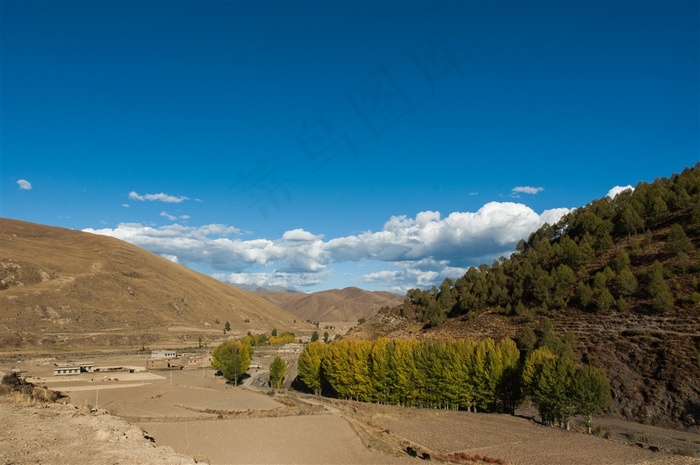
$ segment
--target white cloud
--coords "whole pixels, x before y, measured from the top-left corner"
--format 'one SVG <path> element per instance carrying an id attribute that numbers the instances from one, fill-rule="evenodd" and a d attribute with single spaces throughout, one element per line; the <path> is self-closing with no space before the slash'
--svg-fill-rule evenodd
<path id="1" fill-rule="evenodd" d="M 248 285 L 267 286 L 280 286 L 291 289 L 313 286 L 321 283 L 330 277 L 330 273 L 326 271 L 322 273 L 289 273 L 274 271 L 267 273 L 234 273 L 226 274 L 218 273 L 213 275 L 216 279 L 236 285 L 244 284 Z"/>
<path id="2" fill-rule="evenodd" d="M 176 255 L 166 254 L 161 254 L 162 257 L 167 259 L 175 263 L 179 263 L 178 257 Z"/>
<path id="3" fill-rule="evenodd" d="M 634 191 L 634 187 L 630 185 L 626 185 L 628 186 L 616 186 L 610 189 L 607 194 L 606 196 L 612 199 L 613 199 L 619 194 L 625 191 L 629 190 Z"/>
<path id="4" fill-rule="evenodd" d="M 170 221 L 174 221 L 178 219 L 186 220 L 190 219 L 190 216 L 188 215 L 175 216 L 170 214 L 166 211 L 161 211 L 163 212 L 160 212 L 159 216 L 164 217 L 170 220 Z"/>
<path id="5" fill-rule="evenodd" d="M 123 203 L 121 206 L 125 208 L 130 208 L 130 205 L 126 203 Z"/>
<path id="6" fill-rule="evenodd" d="M 564 208 L 547 210 L 539 214 L 524 204 L 508 202 L 490 202 L 475 212 L 454 212 L 443 218 L 439 212 L 431 211 L 420 212 L 413 218 L 402 216 L 391 217 L 380 230 L 326 240 L 323 236 L 301 229 L 288 230 L 277 239 L 245 238 L 237 227 L 220 224 L 211 224 L 195 227 L 173 224 L 156 227 L 135 223 L 121 223 L 116 228 L 88 229 L 83 231 L 117 237 L 166 257 L 175 257 L 179 263 L 210 267 L 221 272 L 216 275 L 219 279 L 239 284 L 280 285 L 288 287 L 315 285 L 331 276 L 333 263 L 369 261 L 379 262 L 384 269 L 356 277 L 361 282 L 378 284 L 399 291 L 414 287 L 427 287 L 439 283 L 447 277 L 458 278 L 469 266 L 490 263 L 501 255 L 510 255 L 517 243 L 546 222 L 552 224 L 571 210 Z M 177 219 L 165 211 L 160 214 L 168 219 Z"/>
<path id="7" fill-rule="evenodd" d="M 180 203 L 186 200 L 189 200 L 188 197 L 182 196 L 175 196 L 163 193 L 141 195 L 134 191 L 132 191 L 128 194 L 128 198 L 133 200 L 146 201 L 158 201 L 166 203 Z"/>
<path id="8" fill-rule="evenodd" d="M 514 194 L 522 194 L 520 193 L 526 194 L 535 195 L 544 190 L 545 189 L 541 187 L 521 186 L 517 186 L 519 187 L 515 187 L 510 191 Z"/>
<path id="9" fill-rule="evenodd" d="M 360 277 L 360 281 L 369 284 L 398 293 L 404 293 L 409 289 L 418 287 L 423 288 L 427 288 L 433 285 L 438 285 L 446 278 L 455 279 L 467 272 L 467 268 L 453 267 L 449 265 L 447 260 L 440 261 L 429 259 L 416 262 L 399 262 L 391 264 L 396 268 L 392 270 L 383 270 L 366 274 Z"/>
<path id="10" fill-rule="evenodd" d="M 32 188 L 32 184 L 28 181 L 24 179 L 21 179 L 16 182 L 21 190 L 31 190 Z"/>
<path id="11" fill-rule="evenodd" d="M 384 226 L 382 231 L 365 233 L 333 239 L 327 242 L 327 249 L 337 261 L 356 261 L 366 259 L 389 261 L 419 260 L 425 258 L 446 259 L 461 266 L 472 264 L 481 259 L 513 250 L 516 243 L 546 222 L 553 223 L 570 210 L 558 209 L 548 210 L 539 215 L 526 205 L 509 202 L 490 202 L 476 212 L 455 212 L 444 218 L 437 212 L 421 212 L 413 219 L 404 216 L 392 217 Z"/>

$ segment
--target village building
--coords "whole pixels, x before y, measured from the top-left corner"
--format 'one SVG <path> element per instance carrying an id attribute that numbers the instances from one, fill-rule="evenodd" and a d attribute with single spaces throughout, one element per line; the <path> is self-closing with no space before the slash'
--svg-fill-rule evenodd
<path id="1" fill-rule="evenodd" d="M 151 359 L 166 359 L 177 358 L 177 352 L 174 350 L 154 350 L 152 351 L 151 352 Z"/>
<path id="2" fill-rule="evenodd" d="M 287 343 L 282 346 L 277 352 L 280 353 L 301 353 L 301 352 L 303 348 L 303 344 L 297 343 Z"/>
<path id="3" fill-rule="evenodd" d="M 81 366 L 54 366 L 53 372 L 54 376 L 76 375 L 81 373 Z"/>
<path id="4" fill-rule="evenodd" d="M 54 365 L 53 372 L 54 376 L 75 375 L 83 373 L 90 373 L 96 371 L 94 363 L 90 362 L 86 362 L 80 364 L 74 363 L 63 365 Z"/>

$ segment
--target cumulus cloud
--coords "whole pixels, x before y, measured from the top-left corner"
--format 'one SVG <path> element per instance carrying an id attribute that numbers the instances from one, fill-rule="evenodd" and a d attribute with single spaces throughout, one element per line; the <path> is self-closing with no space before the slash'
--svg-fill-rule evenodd
<path id="1" fill-rule="evenodd" d="M 521 186 L 517 186 L 519 187 L 515 187 L 510 191 L 514 194 L 526 194 L 535 195 L 544 190 L 545 189 L 541 187 Z"/>
<path id="2" fill-rule="evenodd" d="M 166 203 L 180 203 L 186 200 L 189 200 L 188 197 L 182 196 L 175 196 L 163 193 L 141 195 L 134 191 L 132 191 L 128 194 L 128 198 L 133 200 L 146 201 L 158 201 Z"/>
<path id="3" fill-rule="evenodd" d="M 21 190 L 31 190 L 32 188 L 32 184 L 28 181 L 24 179 L 21 179 L 16 182 Z"/>
<path id="4" fill-rule="evenodd" d="M 364 259 L 372 259 L 386 261 L 420 260 L 425 258 L 446 259 L 452 262 L 472 263 L 486 257 L 512 250 L 516 243 L 546 222 L 553 223 L 570 210 L 565 208 L 549 210 L 539 214 L 523 204 L 508 202 L 492 202 L 485 205 L 476 212 L 455 212 L 444 218 L 437 212 L 428 211 L 419 213 L 415 219 L 397 215 L 388 220 L 381 231 L 365 233 L 333 239 L 327 242 L 327 248 L 336 261 L 356 261 Z"/>
<path id="5" fill-rule="evenodd" d="M 276 240 L 262 239 L 243 240 L 238 236 L 242 233 L 238 228 L 220 224 L 210 224 L 197 227 L 190 227 L 177 224 L 154 227 L 137 223 L 121 223 L 115 228 L 92 229 L 88 228 L 82 231 L 116 237 L 161 255 L 176 255 L 180 262 L 206 264 L 221 270 L 241 270 L 253 265 L 265 266 L 275 264 L 282 264 L 287 272 L 311 272 L 322 271 L 327 260 L 321 246 L 321 239 L 304 241 L 280 239 Z"/>
<path id="6" fill-rule="evenodd" d="M 610 189 L 607 194 L 606 196 L 612 199 L 613 199 L 619 194 L 625 191 L 629 190 L 634 191 L 634 187 L 630 185 L 626 185 L 628 186 L 616 186 Z"/>
<path id="7" fill-rule="evenodd" d="M 526 205 L 509 202 L 490 202 L 475 212 L 454 212 L 445 217 L 436 211 L 419 212 L 414 218 L 403 216 L 392 216 L 380 230 L 328 239 L 303 229 L 285 231 L 279 238 L 245 238 L 237 227 L 220 224 L 211 224 L 195 227 L 173 224 L 157 227 L 136 223 L 123 223 L 114 228 L 88 229 L 83 231 L 117 237 L 166 257 L 175 257 L 180 263 L 205 265 L 219 271 L 217 278 L 236 284 L 280 285 L 288 287 L 315 285 L 330 277 L 333 263 L 372 261 L 382 264 L 384 269 L 356 277 L 357 281 L 375 284 L 398 291 L 414 287 L 428 287 L 449 277 L 456 278 L 465 272 L 468 267 L 490 262 L 502 255 L 510 255 L 517 243 L 545 223 L 555 223 L 570 210 L 566 208 L 551 209 L 538 214 Z M 165 218 L 173 216 L 163 212 Z"/>

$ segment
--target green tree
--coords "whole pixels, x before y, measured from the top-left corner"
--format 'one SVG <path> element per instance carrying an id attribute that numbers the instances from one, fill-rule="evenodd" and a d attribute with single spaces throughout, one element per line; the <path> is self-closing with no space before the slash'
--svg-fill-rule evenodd
<path id="1" fill-rule="evenodd" d="M 227 341 L 216 347 L 212 355 L 212 367 L 220 371 L 227 380 L 235 385 L 237 385 L 241 378 L 247 371 L 249 367 L 251 358 L 249 347 L 238 341 Z"/>
<path id="2" fill-rule="evenodd" d="M 682 226 L 676 223 L 672 225 L 664 247 L 665 251 L 670 253 L 677 254 L 684 252 L 685 253 L 689 252 L 692 248 L 692 243 L 686 234 Z"/>
<path id="3" fill-rule="evenodd" d="M 224 334 L 231 331 L 231 326 L 229 321 L 226 321 L 224 327 Z"/>
<path id="4" fill-rule="evenodd" d="M 651 298 L 651 305 L 653 310 L 662 313 L 672 308 L 674 302 L 669 285 L 666 282 L 664 278 L 664 270 L 662 265 L 656 260 L 647 274 L 647 285 L 646 287 L 648 296 Z"/>
<path id="5" fill-rule="evenodd" d="M 631 263 L 630 257 L 624 250 L 620 250 L 616 256 L 611 260 L 612 269 L 618 273 L 623 270 L 628 269 Z"/>
<path id="6" fill-rule="evenodd" d="M 636 235 L 638 231 L 642 231 L 644 228 L 644 220 L 631 205 L 625 205 L 622 209 L 616 223 L 617 228 L 620 233 L 631 235 Z"/>
<path id="7" fill-rule="evenodd" d="M 322 384 L 321 367 L 325 352 L 325 346 L 319 343 L 307 344 L 299 357 L 298 362 L 298 374 L 299 378 L 307 387 L 313 391 L 315 395 L 320 395 Z"/>
<path id="8" fill-rule="evenodd" d="M 547 306 L 551 305 L 552 290 L 554 286 L 554 280 L 551 275 L 538 266 L 535 271 L 531 284 L 533 295 L 540 303 Z"/>
<path id="9" fill-rule="evenodd" d="M 525 327 L 518 338 L 517 343 L 519 349 L 528 354 L 534 349 L 537 343 L 537 337 L 534 331 L 529 327 Z"/>
<path id="10" fill-rule="evenodd" d="M 272 388 L 277 389 L 281 388 L 286 372 L 287 366 L 285 362 L 277 355 L 272 361 L 270 365 L 270 383 Z"/>
<path id="11" fill-rule="evenodd" d="M 317 331 L 314 331 L 312 334 L 310 341 L 311 342 L 315 342 L 319 340 L 319 335 Z"/>
<path id="12" fill-rule="evenodd" d="M 568 357 L 555 357 L 544 362 L 536 373 L 530 387 L 533 400 L 538 405 L 543 422 L 547 424 L 553 424 L 556 420 L 561 427 L 569 428 L 569 420 L 575 409 L 569 387 L 575 370 L 575 363 Z"/>
<path id="13" fill-rule="evenodd" d="M 660 221 L 664 219 L 668 214 L 668 208 L 666 203 L 664 199 L 660 196 L 655 196 L 649 208 L 649 215 L 653 221 Z"/>
<path id="14" fill-rule="evenodd" d="M 609 404 L 611 396 L 609 383 L 604 371 L 593 367 L 586 366 L 577 369 L 572 379 L 570 388 L 573 401 L 576 407 L 576 412 L 585 416 L 586 426 L 589 434 L 591 434 L 592 418 L 592 414 L 602 410 Z"/>
<path id="15" fill-rule="evenodd" d="M 576 281 L 576 278 L 573 270 L 567 264 L 562 264 L 551 272 L 554 280 L 554 292 L 552 302 L 553 306 L 560 308 L 566 306 L 569 298 L 572 293 L 572 288 Z"/>
<path id="16" fill-rule="evenodd" d="M 611 293 L 607 288 L 604 288 L 599 291 L 595 293 L 595 305 L 598 310 L 602 310 L 604 311 L 608 310 L 615 305 L 616 302 L 614 297 Z"/>
<path id="17" fill-rule="evenodd" d="M 324 335 L 323 339 L 324 343 L 328 343 L 329 341 L 329 334 L 326 330 L 324 333 Z"/>
<path id="18" fill-rule="evenodd" d="M 577 286 L 576 293 L 576 297 L 579 302 L 581 306 L 585 308 L 591 305 L 594 301 L 594 292 L 589 285 L 580 280 Z"/>
<path id="19" fill-rule="evenodd" d="M 271 336 L 276 337 L 278 334 L 277 329 L 275 328 L 273 328 L 271 332 Z"/>
<path id="20" fill-rule="evenodd" d="M 636 278 L 629 268 L 625 268 L 620 271 L 617 275 L 614 280 L 614 287 L 618 295 L 626 296 L 630 296 L 636 292 L 638 286 L 638 282 Z"/>

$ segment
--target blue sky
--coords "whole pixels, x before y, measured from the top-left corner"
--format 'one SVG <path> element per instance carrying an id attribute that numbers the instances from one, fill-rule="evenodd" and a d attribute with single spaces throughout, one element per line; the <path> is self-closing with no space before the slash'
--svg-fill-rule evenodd
<path id="1" fill-rule="evenodd" d="M 698 2 L 568 2 L 332 3 L 164 2 L 4 2 L 2 7 L 2 126 L 0 180 L 0 216 L 112 235 L 232 283 L 276 284 L 307 291 L 350 286 L 398 291 L 440 283 L 446 277 L 457 278 L 467 267 L 510 253 L 519 239 L 570 209 L 606 195 L 611 188 L 670 175 L 698 162 L 700 150 L 700 7 Z"/>

